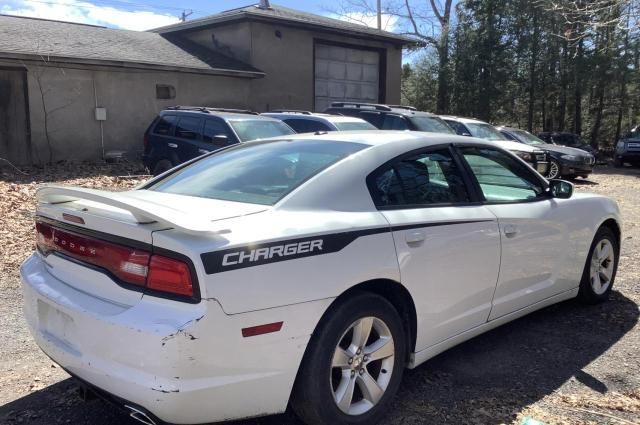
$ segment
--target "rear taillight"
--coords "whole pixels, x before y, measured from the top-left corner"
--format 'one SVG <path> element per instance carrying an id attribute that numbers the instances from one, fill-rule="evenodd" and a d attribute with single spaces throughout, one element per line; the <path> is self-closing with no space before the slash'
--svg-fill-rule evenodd
<path id="1" fill-rule="evenodd" d="M 122 282 L 166 293 L 184 296 L 194 296 L 191 272 L 189 267 L 185 262 L 159 255 L 154 255 L 149 251 L 133 248 L 99 239 L 60 229 L 39 220 L 36 224 L 38 249 L 46 255 L 51 252 L 58 252 L 77 260 L 96 266 L 109 272 L 118 280 Z"/>
<path id="2" fill-rule="evenodd" d="M 189 296 L 193 296 L 193 288 L 191 278 L 191 273 L 188 266 L 184 262 L 170 258 L 165 257 L 158 255 L 153 255 L 151 258 L 147 280 L 147 287 L 155 290 Z"/>
<path id="3" fill-rule="evenodd" d="M 148 150 L 149 144 L 149 138 L 148 133 L 146 133 L 144 134 L 143 143 L 144 151 L 146 152 Z"/>

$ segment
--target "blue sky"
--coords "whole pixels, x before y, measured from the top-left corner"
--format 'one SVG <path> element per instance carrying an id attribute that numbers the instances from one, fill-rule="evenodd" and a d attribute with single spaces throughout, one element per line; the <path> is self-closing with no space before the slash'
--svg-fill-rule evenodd
<path id="1" fill-rule="evenodd" d="M 255 4 L 260 0 L 185 0 L 181 1 L 161 0 L 7 0 L 0 0 L 0 13 L 7 14 L 86 23 L 118 28 L 138 30 L 144 30 L 170 24 L 177 21 L 183 10 L 192 10 L 193 14 L 188 19 L 200 17 L 216 13 L 225 10 Z M 340 0 L 278 0 L 271 3 L 329 16 L 331 10 L 337 10 Z"/>

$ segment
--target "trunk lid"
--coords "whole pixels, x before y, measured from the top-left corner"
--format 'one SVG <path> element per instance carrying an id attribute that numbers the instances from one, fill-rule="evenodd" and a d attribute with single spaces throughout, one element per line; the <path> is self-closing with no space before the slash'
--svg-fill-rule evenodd
<path id="1" fill-rule="evenodd" d="M 102 256 L 119 246 L 136 249 L 135 255 L 153 252 L 153 232 L 173 228 L 181 233 L 213 236 L 230 232 L 223 224 L 224 219 L 259 213 L 269 208 L 259 205 L 192 197 L 145 190 L 136 190 L 125 192 L 115 192 L 63 186 L 45 186 L 37 191 L 37 219 L 53 228 L 59 239 L 45 258 L 50 274 L 70 286 L 95 297 L 123 306 L 132 306 L 141 298 L 143 288 L 127 284 L 105 269 L 90 263 L 95 260 L 88 255 L 89 250 Z M 126 266 L 136 270 L 144 265 L 130 263 L 125 260 Z M 100 248 L 100 241 L 112 244 L 106 249 Z M 51 255 L 52 251 L 61 255 Z M 190 257 L 192 262 L 199 260 Z"/>

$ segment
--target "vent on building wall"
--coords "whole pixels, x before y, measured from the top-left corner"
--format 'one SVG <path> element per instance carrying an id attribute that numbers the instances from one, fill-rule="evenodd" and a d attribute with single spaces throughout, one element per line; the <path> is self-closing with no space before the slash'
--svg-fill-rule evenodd
<path id="1" fill-rule="evenodd" d="M 156 86 L 156 95 L 157 99 L 161 100 L 174 99 L 176 96 L 176 91 L 174 87 L 170 85 L 166 85 L 158 84 Z"/>

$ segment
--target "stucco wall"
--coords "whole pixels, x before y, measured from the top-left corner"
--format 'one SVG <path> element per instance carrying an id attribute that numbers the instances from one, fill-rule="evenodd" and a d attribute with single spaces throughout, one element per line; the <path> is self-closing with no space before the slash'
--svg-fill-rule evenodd
<path id="1" fill-rule="evenodd" d="M 28 92 L 30 110 L 31 140 L 34 163 L 49 162 L 49 149 L 47 145 L 47 132 L 51 146 L 51 160 L 79 160 L 100 158 L 102 154 L 100 122 L 95 120 L 95 105 L 107 108 L 107 120 L 103 122 L 104 151 L 125 150 L 131 157 L 143 149 L 143 133 L 157 113 L 168 106 L 179 104 L 208 105 L 231 107 L 246 107 L 249 95 L 249 81 L 244 79 L 183 73 L 125 70 L 101 67 L 78 69 L 56 66 L 45 66 L 35 63 L 27 64 Z M 176 90 L 175 100 L 156 100 L 156 84 L 171 84 Z M 0 61 L 0 65 L 22 65 L 6 61 Z M 48 129 L 45 133 L 45 115 Z"/>
<path id="2" fill-rule="evenodd" d="M 247 22 L 240 24 L 235 23 L 224 26 L 194 30 L 183 35 L 208 48 L 222 48 L 224 52 L 234 52 L 234 57 L 245 61 L 266 73 L 265 78 L 251 81 L 251 94 L 248 107 L 258 111 L 265 111 L 280 108 L 290 108 L 312 110 L 314 105 L 313 92 L 314 80 L 314 40 L 326 41 L 364 47 L 383 49 L 386 54 L 386 82 L 385 102 L 390 103 L 400 103 L 400 86 L 402 50 L 388 43 L 349 37 L 344 37 L 322 32 L 310 31 L 281 25 L 256 22 Z M 212 41 L 212 34 L 215 38 L 216 44 Z M 275 36 L 278 30 L 281 37 Z"/>

